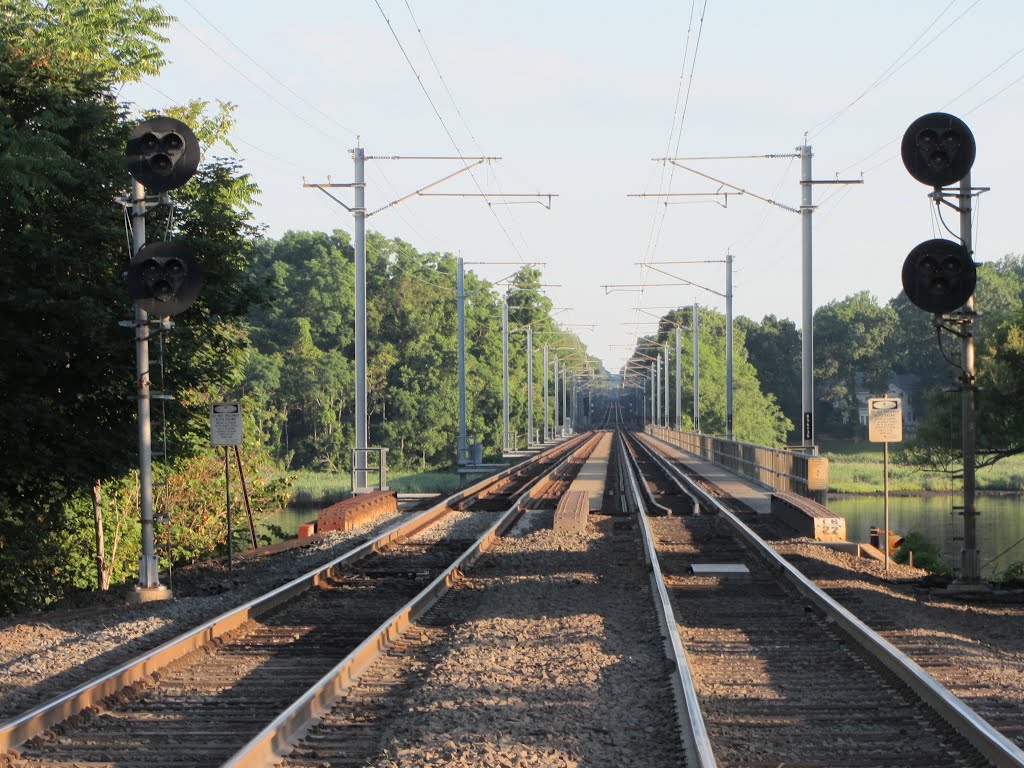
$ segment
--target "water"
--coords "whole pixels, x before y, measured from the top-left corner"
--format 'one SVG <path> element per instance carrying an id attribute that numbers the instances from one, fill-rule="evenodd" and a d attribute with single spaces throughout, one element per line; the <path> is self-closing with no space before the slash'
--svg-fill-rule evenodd
<path id="1" fill-rule="evenodd" d="M 989 577 L 1024 559 L 1024 495 L 979 496 L 976 504 L 979 515 L 976 524 L 976 535 L 981 552 L 982 576 Z M 963 504 L 960 496 L 890 496 L 890 530 L 901 535 L 914 531 L 922 533 L 940 549 L 947 564 L 953 567 L 959 567 L 963 525 L 962 519 L 951 506 Z M 828 505 L 831 510 L 847 519 L 847 540 L 868 543 L 870 526 L 883 527 L 884 499 L 880 497 L 850 497 L 829 499 Z"/>
<path id="2" fill-rule="evenodd" d="M 318 512 L 325 505 L 302 505 L 287 507 L 267 515 L 266 522 L 280 527 L 289 538 L 297 535 L 299 524 L 313 522 L 317 519 Z"/>

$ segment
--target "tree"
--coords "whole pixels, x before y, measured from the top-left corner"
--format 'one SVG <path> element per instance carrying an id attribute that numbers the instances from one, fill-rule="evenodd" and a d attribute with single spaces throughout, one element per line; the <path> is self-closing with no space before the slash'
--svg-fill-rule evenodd
<path id="1" fill-rule="evenodd" d="M 775 398 L 786 418 L 794 424 L 800 424 L 802 407 L 801 394 L 802 347 L 801 334 L 792 320 L 778 318 L 774 315 L 766 315 L 759 324 L 745 317 L 737 318 L 735 325 L 743 334 L 747 358 L 756 370 L 761 389 Z M 798 431 L 791 431 L 786 438 L 789 444 L 799 443 Z"/>
<path id="2" fill-rule="evenodd" d="M 886 390 L 892 367 L 884 352 L 886 341 L 896 327 L 897 315 L 891 307 L 881 306 L 869 292 L 862 291 L 844 299 L 830 302 L 815 311 L 814 324 L 816 397 L 833 410 L 831 414 L 826 410 L 820 417 L 822 435 L 829 429 L 834 434 L 849 433 L 859 425 L 857 391 L 880 392 Z"/>

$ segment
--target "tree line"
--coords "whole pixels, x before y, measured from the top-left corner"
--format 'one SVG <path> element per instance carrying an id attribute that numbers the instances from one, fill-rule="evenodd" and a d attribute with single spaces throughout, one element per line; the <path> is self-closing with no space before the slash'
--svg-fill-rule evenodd
<path id="1" fill-rule="evenodd" d="M 73 0 L 9 0 L 0 20 L 0 440 L 0 614 L 50 604 L 71 591 L 131 581 L 137 572 L 139 541 L 133 330 L 119 325 L 133 316 L 124 274 L 130 255 L 126 209 L 114 200 L 130 188 L 122 157 L 128 134 L 142 116 L 117 100 L 121 85 L 160 71 L 167 16 L 159 6 L 139 0 L 100 0 L 85 7 Z M 287 496 L 287 473 L 301 468 L 344 473 L 353 441 L 353 365 L 354 253 L 347 232 L 292 232 L 270 239 L 253 214 L 260 191 L 238 158 L 212 156 L 209 147 L 229 144 L 234 121 L 232 105 L 196 102 L 164 110 L 192 125 L 206 150 L 199 171 L 172 199 L 147 214 L 147 231 L 188 245 L 203 263 L 204 286 L 198 301 L 152 343 L 154 386 L 174 398 L 163 402 L 169 462 L 157 467 L 156 505 L 163 567 L 196 560 L 224 547 L 223 475 L 219 455 L 209 445 L 209 403 L 237 399 L 244 404 L 246 442 L 241 451 L 256 514 L 281 506 Z M 458 421 L 455 259 L 372 231 L 367 238 L 369 443 L 389 447 L 391 465 L 412 471 L 452 465 Z M 957 350 L 947 338 L 940 353 L 931 320 L 900 296 L 884 305 L 864 292 L 819 308 L 814 319 L 820 434 L 836 438 L 855 436 L 857 392 L 882 391 L 892 374 L 915 373 L 927 415 L 919 433 L 933 445 L 948 445 L 949 413 L 959 402 L 943 394 Z M 606 373 L 576 335 L 560 328 L 538 271 L 526 266 L 497 286 L 470 271 L 465 275 L 468 429 L 494 457 L 502 442 L 501 303 L 509 305 L 511 427 L 525 443 L 527 400 L 526 328 L 532 329 L 536 429 L 543 411 L 541 350 L 545 344 L 576 369 Z M 1024 381 L 1024 269 L 1018 256 L 982 266 L 979 277 L 979 442 L 991 459 L 1019 449 L 1024 417 L 1017 391 Z M 791 321 L 768 316 L 759 322 L 740 317 L 735 328 L 735 431 L 738 438 L 768 444 L 791 443 L 799 414 L 799 333 Z M 724 434 L 725 328 L 721 313 L 700 309 L 701 427 L 706 432 Z M 675 325 L 689 323 L 689 307 L 668 312 L 657 332 L 641 343 L 672 343 Z M 692 346 L 684 343 L 682 364 L 686 381 Z"/>

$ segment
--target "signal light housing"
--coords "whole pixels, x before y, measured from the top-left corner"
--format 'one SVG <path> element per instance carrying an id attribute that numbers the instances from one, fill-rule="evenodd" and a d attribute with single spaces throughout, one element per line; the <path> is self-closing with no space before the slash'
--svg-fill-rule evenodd
<path id="1" fill-rule="evenodd" d="M 904 133 L 901 148 L 902 160 L 909 173 L 919 182 L 934 187 L 948 186 L 963 179 L 972 168 L 976 155 L 976 144 L 972 132 L 962 120 L 950 114 L 937 112 L 924 115 L 913 122 Z"/>
<path id="2" fill-rule="evenodd" d="M 191 250 L 185 246 L 168 242 L 155 242 L 143 246 L 131 261 L 128 270 L 129 293 L 142 310 L 159 317 L 179 314 L 189 307 L 198 297 L 202 284 L 202 272 Z"/>
<path id="3" fill-rule="evenodd" d="M 935 314 L 946 314 L 962 306 L 973 293 L 976 287 L 977 273 L 976 265 L 962 244 L 944 239 L 933 239 L 918 244 L 906 257 L 902 271 L 902 284 L 908 299 L 917 307 Z"/>
<path id="4" fill-rule="evenodd" d="M 200 157 L 200 147 L 197 139 L 187 124 L 173 118 L 161 116 L 140 123 L 130 134 L 125 151 L 126 167 L 130 174 L 151 192 L 162 192 L 177 188 L 186 183 L 196 172 Z"/>

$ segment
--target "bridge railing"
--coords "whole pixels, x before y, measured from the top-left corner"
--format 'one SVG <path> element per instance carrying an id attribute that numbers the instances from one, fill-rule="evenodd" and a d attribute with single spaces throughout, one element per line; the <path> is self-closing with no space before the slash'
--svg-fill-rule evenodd
<path id="1" fill-rule="evenodd" d="M 822 487 L 827 484 L 827 459 L 806 453 L 736 441 L 704 434 L 684 432 L 653 425 L 646 425 L 645 430 L 648 434 L 681 448 L 773 490 L 795 493 L 820 502 L 824 500 Z"/>

